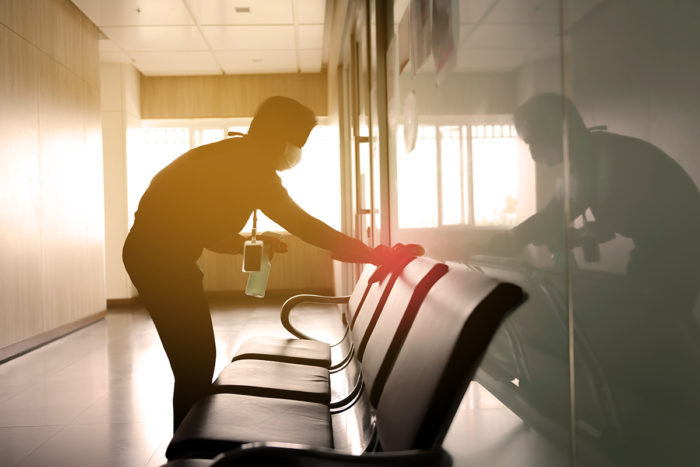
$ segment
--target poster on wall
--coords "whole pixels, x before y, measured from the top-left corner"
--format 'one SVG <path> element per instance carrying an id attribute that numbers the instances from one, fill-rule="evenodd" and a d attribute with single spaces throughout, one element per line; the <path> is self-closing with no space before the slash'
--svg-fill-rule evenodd
<path id="1" fill-rule="evenodd" d="M 436 85 L 440 85 L 448 73 L 456 67 L 457 58 L 456 56 L 459 37 L 459 4 L 458 0 L 432 0 L 432 52 L 436 75 Z"/>
<path id="2" fill-rule="evenodd" d="M 398 49 L 399 73 L 403 72 L 410 59 L 410 53 L 411 55 L 410 46 L 411 43 L 410 38 L 410 8 L 406 8 L 398 26 Z"/>
<path id="3" fill-rule="evenodd" d="M 417 104 L 415 92 L 411 91 L 405 98 L 403 108 L 403 133 L 406 153 L 412 152 L 416 145 L 418 128 L 417 108 Z"/>
<path id="4" fill-rule="evenodd" d="M 411 34 L 410 45 L 412 68 L 413 75 L 417 72 L 425 62 L 430 55 L 432 46 L 431 23 L 431 0 L 411 0 L 409 18 Z"/>

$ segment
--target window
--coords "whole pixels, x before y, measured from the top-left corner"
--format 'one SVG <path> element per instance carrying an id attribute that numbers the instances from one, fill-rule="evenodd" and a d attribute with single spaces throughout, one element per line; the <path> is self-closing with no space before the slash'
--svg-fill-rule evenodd
<path id="1" fill-rule="evenodd" d="M 514 127 L 510 125 L 480 125 L 471 127 L 471 142 L 472 164 L 473 201 L 474 225 L 496 225 L 511 226 L 517 223 L 518 186 L 518 143 Z"/>
<path id="2" fill-rule="evenodd" d="M 144 121 L 144 128 L 134 129 L 127 134 L 127 174 L 128 198 L 131 225 L 140 199 L 155 174 L 182 154 L 195 147 L 221 140 L 231 131 L 246 133 L 251 119 L 237 119 L 230 121 L 192 121 L 178 122 Z M 311 133 L 303 149 L 303 156 L 301 162 L 291 170 L 280 172 L 283 184 L 293 199 L 308 212 L 336 229 L 340 228 L 340 193 L 339 189 L 340 169 L 337 137 L 330 127 L 324 125 L 320 117 L 319 123 Z M 281 227 L 259 212 L 257 226 L 259 231 L 284 231 Z M 248 233 L 252 228 L 252 215 L 243 231 Z"/>
<path id="3" fill-rule="evenodd" d="M 183 127 L 169 127 L 165 128 L 130 128 L 127 133 L 127 192 L 129 216 L 129 226 L 133 225 L 134 215 L 141 197 L 148 187 L 153 176 L 180 155 L 186 152 L 192 147 L 190 129 Z"/>
<path id="4" fill-rule="evenodd" d="M 403 144 L 397 143 L 397 179 L 399 228 L 431 228 L 453 225 L 494 226 L 512 226 L 521 220 L 523 210 L 518 200 L 530 197 L 523 195 L 519 182 L 523 171 L 530 169 L 529 154 L 524 159 L 514 126 L 500 123 L 477 124 L 419 124 L 416 146 L 411 153 L 406 153 Z M 397 134 L 404 134 L 400 128 Z"/>
<path id="5" fill-rule="evenodd" d="M 438 197 L 437 170 L 437 154 L 435 150 L 436 141 L 435 126 L 419 125 L 415 149 L 410 153 L 406 153 L 403 144 L 397 144 L 397 159 L 399 224 L 399 228 L 436 227 L 439 223 L 437 208 Z M 398 134 L 403 134 L 403 129 L 399 128 Z"/>

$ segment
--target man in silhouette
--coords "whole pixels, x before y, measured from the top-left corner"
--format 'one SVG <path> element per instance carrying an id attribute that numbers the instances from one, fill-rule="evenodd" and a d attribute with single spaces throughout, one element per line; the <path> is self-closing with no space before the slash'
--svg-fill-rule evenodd
<path id="1" fill-rule="evenodd" d="M 123 247 L 123 260 L 129 274 L 154 322 L 174 373 L 174 427 L 178 426 L 191 406 L 210 390 L 215 361 L 215 345 L 211 318 L 202 283 L 203 275 L 196 262 L 204 249 L 222 253 L 239 254 L 246 239 L 238 234 L 254 210 L 259 209 L 292 234 L 318 247 L 330 250 L 335 258 L 342 261 L 380 264 L 389 260 L 393 253 L 386 247 L 371 249 L 360 241 L 342 234 L 308 214 L 291 199 L 282 184 L 277 171 L 289 169 L 299 162 L 301 150 L 316 122 L 313 112 L 294 100 L 282 97 L 272 97 L 263 102 L 257 111 L 247 135 L 197 147 L 182 155 L 156 175 L 140 201 L 133 226 Z M 286 252 L 286 244 L 268 236 L 265 240 L 273 252 Z"/>

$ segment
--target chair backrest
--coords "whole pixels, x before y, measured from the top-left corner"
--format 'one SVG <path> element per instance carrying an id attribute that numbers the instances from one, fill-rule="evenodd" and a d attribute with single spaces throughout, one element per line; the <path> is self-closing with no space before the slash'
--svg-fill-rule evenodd
<path id="1" fill-rule="evenodd" d="M 353 341 L 356 351 L 360 347 L 365 345 L 373 331 L 377 320 L 381 313 L 395 284 L 403 271 L 408 265 L 413 264 L 417 259 L 407 257 L 403 263 L 398 265 L 395 269 L 376 282 L 367 285 L 363 298 L 359 303 L 357 309 L 353 310 L 354 314 L 350 318 L 350 323 Z M 358 360 L 362 360 L 363 349 L 357 355 Z"/>
<path id="2" fill-rule="evenodd" d="M 447 266 L 433 259 L 421 257 L 412 261 L 397 275 L 396 280 L 388 294 L 383 308 L 374 314 L 373 319 L 369 324 L 372 332 L 366 332 L 361 342 L 355 342 L 358 358 L 362 359 L 362 372 L 366 389 L 370 396 L 370 400 L 375 406 L 386 376 L 383 366 L 387 355 L 390 351 L 390 346 L 404 316 L 413 308 L 419 305 L 432 284 L 447 271 Z"/>
<path id="3" fill-rule="evenodd" d="M 374 388 L 373 392 L 379 393 L 376 408 L 378 438 L 384 450 L 398 450 L 436 447 L 441 444 L 457 408 L 492 337 L 505 315 L 523 301 L 524 296 L 521 289 L 515 285 L 499 282 L 462 265 L 451 265 L 430 289 L 417 310 L 411 310 L 403 316 L 386 357 L 389 361 L 383 363 L 384 381 L 381 389 Z"/>
<path id="4" fill-rule="evenodd" d="M 354 287 L 348 302 L 348 317 L 347 315 L 348 322 L 353 318 L 359 307 L 361 307 L 365 299 L 368 292 L 369 279 L 375 271 L 377 267 L 372 264 L 366 264 L 363 269 L 361 274 L 357 282 Z"/>

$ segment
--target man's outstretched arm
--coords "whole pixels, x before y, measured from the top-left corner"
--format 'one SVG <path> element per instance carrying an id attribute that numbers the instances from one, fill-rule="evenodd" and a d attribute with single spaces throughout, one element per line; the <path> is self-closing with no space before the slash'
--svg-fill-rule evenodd
<path id="1" fill-rule="evenodd" d="M 307 213 L 290 198 L 287 197 L 262 208 L 263 212 L 293 235 L 313 245 L 330 251 L 334 259 L 347 262 L 379 264 L 383 262 L 383 256 L 380 249 L 372 249 L 359 240 L 343 234 Z"/>

